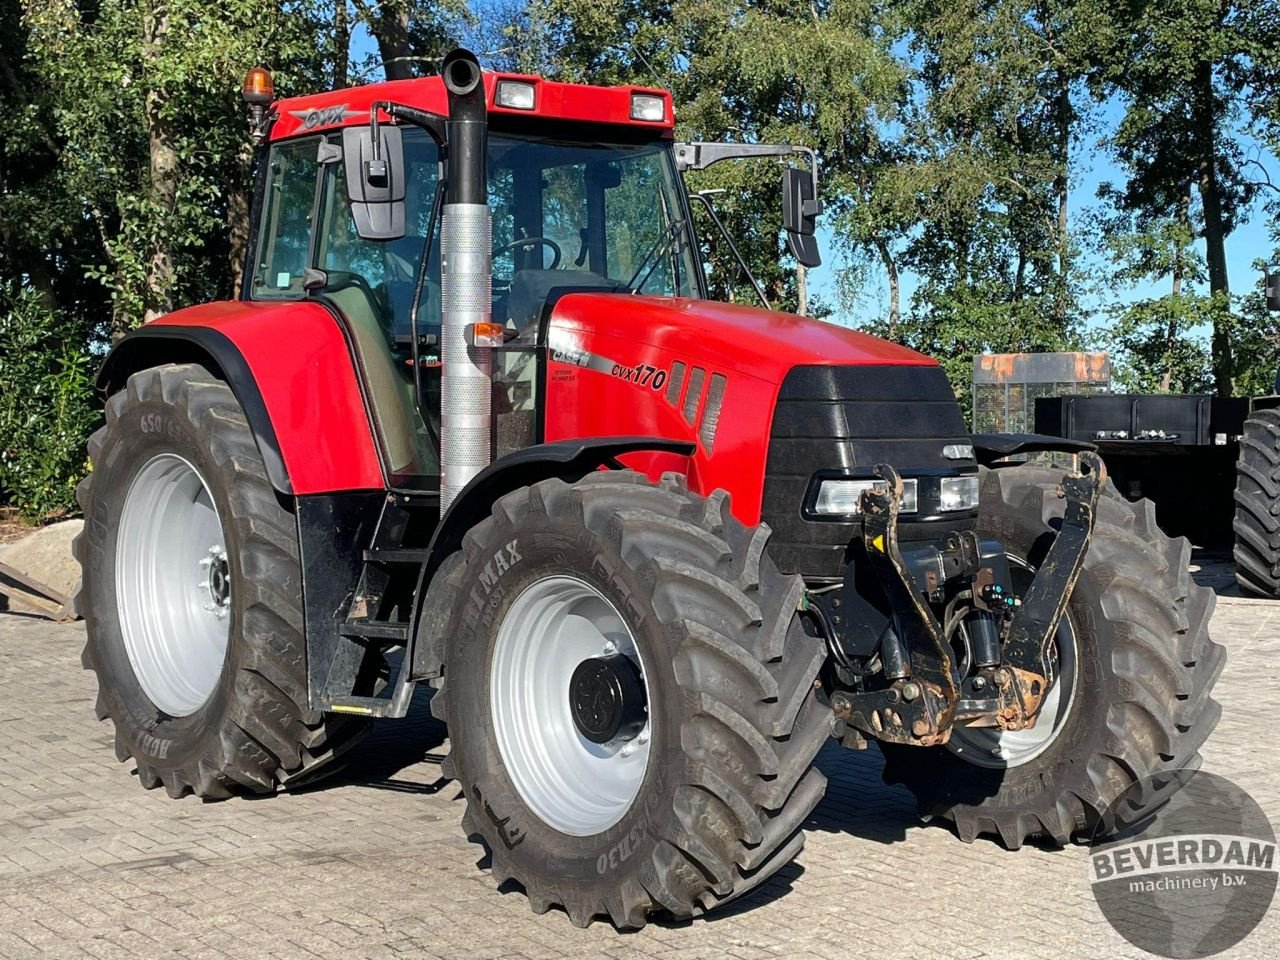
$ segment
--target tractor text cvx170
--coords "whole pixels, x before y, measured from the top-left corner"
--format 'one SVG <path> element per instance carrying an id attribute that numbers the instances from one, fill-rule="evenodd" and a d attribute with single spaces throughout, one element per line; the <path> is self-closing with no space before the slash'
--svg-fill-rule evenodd
<path id="1" fill-rule="evenodd" d="M 481 71 L 473 55 L 456 50 L 438 76 L 273 101 L 268 73 L 252 71 L 244 91 L 261 145 L 246 273 L 239 299 L 184 308 L 140 328 L 115 345 L 101 373 L 107 423 L 92 437 L 81 540 L 87 665 L 99 678 L 98 715 L 113 720 L 119 759 L 132 758 L 143 786 L 214 799 L 312 781 L 357 743 L 376 717 L 404 717 L 416 684 L 433 684 L 432 712 L 448 724 L 451 752 L 443 768 L 466 796 L 465 830 L 491 850 L 494 881 L 518 880 L 536 911 L 560 904 L 577 925 L 605 916 L 620 928 L 707 912 L 755 887 L 794 857 L 826 781 L 812 760 L 831 736 L 856 749 L 877 741 L 887 778 L 915 792 L 923 814 L 951 819 L 960 837 L 1064 844 L 1095 829 L 1111 801 L 1137 780 L 1192 767 L 1220 711 L 1210 696 L 1224 653 L 1206 634 L 1213 596 L 1188 578 L 1188 543 L 1163 536 L 1150 506 L 1116 496 L 1091 445 L 1041 436 L 971 435 L 940 366 L 916 352 L 823 322 L 709 299 L 685 172 L 736 157 L 794 158 L 782 168 L 782 226 L 796 261 L 816 264 L 817 165 L 811 152 L 783 145 L 676 143 L 670 93 L 637 87 L 591 87 Z M 1070 472 L 1014 460 L 1041 449 L 1074 454 Z"/>

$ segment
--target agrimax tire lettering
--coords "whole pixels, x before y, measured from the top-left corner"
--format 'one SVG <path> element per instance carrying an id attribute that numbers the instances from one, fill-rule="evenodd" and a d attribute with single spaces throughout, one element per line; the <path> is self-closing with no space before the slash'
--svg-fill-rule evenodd
<path id="1" fill-rule="evenodd" d="M 513 539 L 494 553 L 482 570 L 479 578 L 487 596 L 495 586 L 498 578 L 523 559 L 518 547 L 518 539 Z"/>

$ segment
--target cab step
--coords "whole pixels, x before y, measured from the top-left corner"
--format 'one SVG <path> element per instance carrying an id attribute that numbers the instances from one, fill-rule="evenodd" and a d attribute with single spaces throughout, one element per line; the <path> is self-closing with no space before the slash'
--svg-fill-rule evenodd
<path id="1" fill-rule="evenodd" d="M 402 666 L 390 698 L 351 696 L 337 697 L 321 708 L 327 712 L 376 718 L 402 718 L 406 716 L 417 682 L 408 679 L 409 671 Z"/>
<path id="2" fill-rule="evenodd" d="M 378 549 L 363 550 L 363 558 L 366 563 L 391 564 L 423 564 L 428 558 L 431 551 L 424 549 L 414 549 L 396 548 Z"/>
<path id="3" fill-rule="evenodd" d="M 381 621 L 362 619 L 352 619 L 341 622 L 338 627 L 340 633 L 345 636 L 368 641 L 376 641 L 385 645 L 399 645 L 408 643 L 412 625 L 408 623 Z"/>

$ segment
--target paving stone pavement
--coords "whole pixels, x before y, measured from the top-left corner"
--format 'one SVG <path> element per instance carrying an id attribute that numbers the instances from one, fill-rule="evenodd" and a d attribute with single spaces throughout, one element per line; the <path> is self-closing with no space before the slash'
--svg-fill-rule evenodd
<path id="1" fill-rule="evenodd" d="M 878 750 L 853 753 L 831 746 L 819 758 L 831 788 L 810 822 L 808 844 L 797 862 L 734 908 L 692 923 L 652 924 L 639 933 L 621 935 L 605 922 L 579 931 L 558 911 L 535 917 L 519 890 L 496 890 L 478 863 L 482 850 L 462 838 L 457 788 L 439 778 L 444 732 L 419 700 L 409 721 L 384 721 L 341 776 L 305 792 L 208 804 L 140 789 L 130 764 L 115 763 L 110 725 L 93 720 L 94 680 L 79 667 L 84 628 L 0 614 L 0 959 L 89 958 L 100 960 L 267 958 L 632 958 L 756 960 L 775 957 L 908 957 L 918 960 L 973 958 L 1145 957 L 1108 927 L 1087 888 L 1084 849 L 1005 851 L 990 841 L 965 846 L 947 828 L 919 823 L 906 791 L 882 785 Z M 1222 597 L 1211 626 L 1232 654 L 1218 688 L 1224 716 L 1205 752 L 1205 766 L 1248 789 L 1280 829 L 1280 773 L 1276 732 L 1252 720 L 1280 715 L 1280 603 Z M 1280 958 L 1280 907 L 1274 906 L 1260 928 L 1224 958 Z"/>

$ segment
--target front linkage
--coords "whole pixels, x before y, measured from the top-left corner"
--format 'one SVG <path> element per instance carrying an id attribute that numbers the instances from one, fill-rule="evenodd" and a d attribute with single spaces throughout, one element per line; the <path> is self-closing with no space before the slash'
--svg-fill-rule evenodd
<path id="1" fill-rule="evenodd" d="M 1096 453 L 1079 454 L 1079 473 L 1064 476 L 1059 493 L 1066 501 L 1065 513 L 1054 540 L 1023 597 L 1013 595 L 1007 559 L 998 542 L 981 540 L 972 532 L 949 533 L 943 546 L 904 555 L 898 540 L 898 516 L 903 487 L 901 476 L 889 465 L 877 465 L 876 474 L 886 482 L 862 494 L 865 557 L 883 589 L 890 610 L 889 625 L 881 634 L 878 652 L 884 685 L 875 687 L 865 682 L 834 691 L 831 700 L 836 717 L 852 730 L 844 742 L 862 747 L 866 736 L 889 742 L 927 747 L 947 743 L 954 725 L 993 726 L 1012 731 L 1033 727 L 1055 675 L 1052 641 L 1079 574 L 1093 531 L 1097 503 L 1106 478 L 1105 468 Z M 959 590 L 967 591 L 972 610 L 965 619 L 969 663 L 958 671 L 950 639 L 960 621 L 940 623 L 934 607 Z"/>

